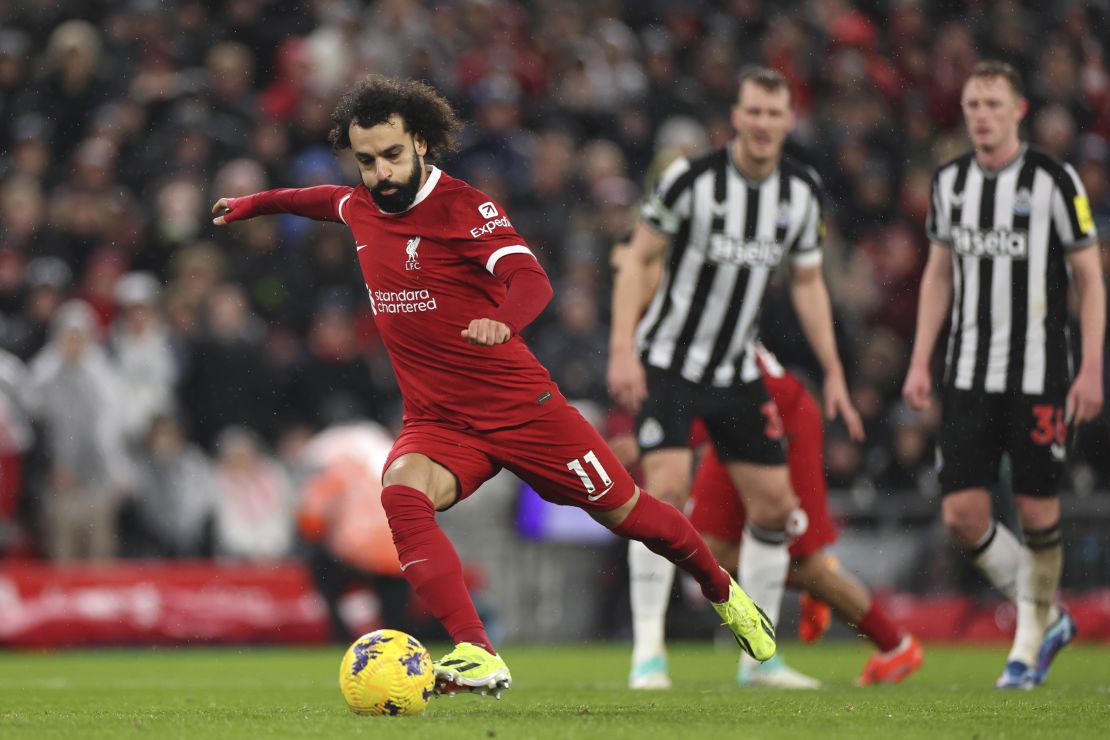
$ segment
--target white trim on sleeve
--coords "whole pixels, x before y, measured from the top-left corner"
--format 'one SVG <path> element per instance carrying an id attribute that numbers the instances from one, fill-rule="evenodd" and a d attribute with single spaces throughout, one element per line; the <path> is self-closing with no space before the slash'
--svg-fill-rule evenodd
<path id="1" fill-rule="evenodd" d="M 515 245 L 500 248 L 494 251 L 488 259 L 485 266 L 488 272 L 493 273 L 496 264 L 502 257 L 513 254 L 525 254 L 535 256 L 528 247 L 523 245 Z"/>
<path id="2" fill-rule="evenodd" d="M 347 224 L 347 220 L 343 215 L 343 207 L 351 197 L 352 193 L 348 193 L 348 194 L 342 197 L 338 204 L 337 209 L 337 214 L 340 220 L 345 224 Z"/>
<path id="3" fill-rule="evenodd" d="M 792 260 L 793 265 L 800 268 L 813 267 L 821 264 L 823 256 L 821 250 L 816 248 L 797 253 Z"/>

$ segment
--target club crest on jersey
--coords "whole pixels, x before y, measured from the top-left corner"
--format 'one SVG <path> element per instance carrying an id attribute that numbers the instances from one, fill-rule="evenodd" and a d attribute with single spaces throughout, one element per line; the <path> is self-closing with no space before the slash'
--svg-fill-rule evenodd
<path id="1" fill-rule="evenodd" d="M 408 240 L 406 247 L 407 258 L 405 264 L 405 270 L 420 270 L 417 251 L 421 240 L 419 236 Z"/>
<path id="2" fill-rule="evenodd" d="M 483 218 L 490 219 L 495 218 L 498 214 L 496 205 L 492 202 L 487 202 L 478 206 L 478 211 Z"/>
<path id="3" fill-rule="evenodd" d="M 1032 209 L 1032 194 L 1030 188 L 1019 188 L 1015 194 L 1013 209 L 1014 216 L 1026 216 L 1030 214 Z"/>

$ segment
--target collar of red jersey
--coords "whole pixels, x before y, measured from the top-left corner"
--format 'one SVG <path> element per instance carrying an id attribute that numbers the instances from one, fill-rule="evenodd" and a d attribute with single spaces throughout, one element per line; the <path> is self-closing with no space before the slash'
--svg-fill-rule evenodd
<path id="1" fill-rule="evenodd" d="M 397 216 L 406 213 L 427 198 L 436 186 L 443 172 L 437 167 L 433 165 L 429 165 L 429 173 L 427 179 L 424 184 L 417 193 L 411 205 L 401 212 L 393 213 L 379 210 L 383 215 L 390 216 Z"/>

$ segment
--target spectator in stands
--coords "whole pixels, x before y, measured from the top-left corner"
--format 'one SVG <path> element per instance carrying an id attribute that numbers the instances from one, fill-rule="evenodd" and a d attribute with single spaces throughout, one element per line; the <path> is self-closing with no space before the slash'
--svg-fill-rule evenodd
<path id="1" fill-rule="evenodd" d="M 174 402 L 174 388 L 178 375 L 177 359 L 161 314 L 160 304 L 161 286 L 150 273 L 134 272 L 124 276 L 115 286 L 115 299 L 119 312 L 111 328 L 110 347 L 129 400 L 122 410 L 124 432 L 130 442 L 136 443 L 146 436 L 155 418 L 170 413 Z"/>
<path id="2" fill-rule="evenodd" d="M 15 118 L 15 110 L 16 100 L 27 80 L 29 68 L 29 54 L 31 43 L 29 36 L 19 29 L 0 28 L 0 142 L 8 141 Z"/>
<path id="3" fill-rule="evenodd" d="M 517 80 L 509 74 L 496 73 L 481 79 L 471 90 L 476 111 L 473 125 L 464 132 L 461 149 L 454 160 L 452 171 L 457 171 L 460 177 L 473 181 L 483 180 L 494 172 L 514 192 L 527 187 L 531 176 L 531 151 L 533 144 L 531 132 L 522 127 L 523 92 Z"/>
<path id="4" fill-rule="evenodd" d="M 64 261 L 54 257 L 39 257 L 28 262 L 24 271 L 24 277 L 27 289 L 22 314 L 5 316 L 0 340 L 5 348 L 26 361 L 39 352 L 46 342 L 49 327 L 58 309 L 67 296 L 72 278 L 71 270 Z"/>
<path id="5" fill-rule="evenodd" d="M 151 420 L 135 458 L 136 472 L 132 503 L 135 531 L 130 532 L 129 555 L 186 558 L 207 557 L 213 555 L 213 523 L 217 489 L 211 463 L 204 453 L 186 439 L 180 424 L 171 412 L 156 416 Z"/>
<path id="6" fill-rule="evenodd" d="M 228 427 L 221 432 L 216 442 L 217 457 L 215 475 L 215 553 L 223 557 L 262 560 L 281 558 L 290 553 L 293 534 L 293 493 L 287 474 L 265 451 L 257 434 L 245 427 Z"/>
<path id="7" fill-rule="evenodd" d="M 102 104 L 108 101 L 114 92 L 109 82 L 101 74 L 102 37 L 99 30 L 90 22 L 83 20 L 68 20 L 56 27 L 50 35 L 47 50 L 47 69 L 45 75 L 31 85 L 22 108 L 39 113 L 53 123 L 49 147 L 58 161 L 66 161 L 71 150 L 83 140 L 86 127 L 94 111 Z"/>
<path id="8" fill-rule="evenodd" d="M 43 231 L 45 226 L 46 204 L 40 183 L 32 176 L 19 174 L 8 178 L 0 191 L 0 245 L 6 250 L 17 250 L 23 254 L 30 252 Z"/>
<path id="9" fill-rule="evenodd" d="M 211 447 L 220 431 L 229 425 L 271 425 L 276 410 L 271 402 L 275 390 L 260 355 L 261 330 L 251 313 L 242 289 L 238 285 L 225 283 L 211 290 L 206 300 L 205 331 L 191 342 L 187 350 L 186 365 L 179 391 L 182 409 L 189 413 L 193 438 L 206 447 Z"/>
<path id="10" fill-rule="evenodd" d="M 604 381 L 608 351 L 608 329 L 600 323 L 598 303 L 593 292 L 580 288 L 568 288 L 559 293 L 556 308 L 557 321 L 532 342 L 532 350 L 540 361 L 548 370 L 566 397 L 574 401 L 588 401 L 608 405 L 608 392 Z"/>
<path id="11" fill-rule="evenodd" d="M 54 561 L 110 558 L 118 552 L 117 517 L 121 496 L 133 479 L 125 454 L 121 410 L 125 402 L 120 381 L 98 340 L 96 318 L 88 304 L 74 299 L 61 306 L 52 322 L 50 343 L 31 361 L 28 406 L 43 428 L 47 448 L 48 478 L 42 509 L 47 551 Z"/>
<path id="12" fill-rule="evenodd" d="M 287 389 L 285 406 L 294 418 L 289 420 L 304 423 L 317 431 L 337 422 L 352 419 L 378 420 L 383 417 L 372 381 L 371 370 L 359 349 L 349 306 L 341 302 L 328 300 L 317 309 L 309 335 L 307 351 L 293 368 Z"/>

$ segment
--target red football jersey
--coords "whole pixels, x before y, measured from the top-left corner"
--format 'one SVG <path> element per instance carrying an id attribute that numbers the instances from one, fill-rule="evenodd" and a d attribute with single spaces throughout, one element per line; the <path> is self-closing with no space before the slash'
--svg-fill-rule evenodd
<path id="1" fill-rule="evenodd" d="M 506 285 L 493 273 L 497 261 L 508 255 L 531 253 L 500 206 L 476 189 L 433 166 L 412 207 L 399 214 L 382 213 L 365 187 L 337 188 L 332 197 L 339 218 L 351 228 L 379 334 L 391 357 L 403 399 L 405 421 L 434 421 L 462 428 L 491 429 L 520 425 L 541 414 L 548 399 L 560 393 L 548 374 L 518 335 L 498 346 L 473 346 L 459 335 L 474 319 L 489 318 L 506 295 Z"/>

